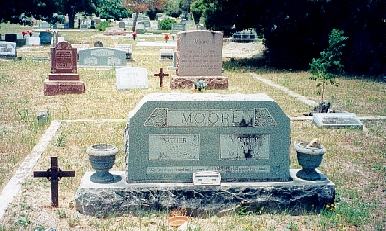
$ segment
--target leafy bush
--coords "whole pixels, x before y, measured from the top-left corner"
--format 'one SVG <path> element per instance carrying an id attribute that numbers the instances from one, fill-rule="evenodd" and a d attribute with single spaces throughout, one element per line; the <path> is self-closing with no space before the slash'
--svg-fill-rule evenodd
<path id="1" fill-rule="evenodd" d="M 172 24 L 175 24 L 176 22 L 176 20 L 171 18 L 166 18 L 162 20 L 159 23 L 159 28 L 162 30 L 171 30 L 172 26 Z"/>
<path id="2" fill-rule="evenodd" d="M 100 31 L 105 31 L 110 25 L 109 21 L 101 21 L 97 26 L 96 28 Z"/>
<path id="3" fill-rule="evenodd" d="M 322 88 L 320 92 L 321 96 L 321 101 L 325 100 L 324 99 L 325 84 L 337 85 L 335 78 L 335 74 L 343 70 L 343 65 L 341 61 L 343 54 L 342 50 L 345 46 L 345 41 L 348 37 L 343 36 L 344 32 L 337 29 L 333 29 L 329 35 L 329 45 L 324 51 L 320 52 L 320 57 L 316 59 L 314 57 L 310 65 L 310 71 L 312 75 L 310 79 L 318 81 L 317 87 L 321 87 Z"/>

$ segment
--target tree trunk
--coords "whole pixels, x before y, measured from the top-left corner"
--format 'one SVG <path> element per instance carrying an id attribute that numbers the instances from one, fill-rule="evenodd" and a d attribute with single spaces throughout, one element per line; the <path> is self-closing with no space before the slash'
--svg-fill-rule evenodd
<path id="1" fill-rule="evenodd" d="M 68 12 L 69 18 L 69 27 L 70 29 L 74 29 L 75 17 L 75 13 L 74 9 L 71 9 L 69 13 Z"/>
<path id="2" fill-rule="evenodd" d="M 135 12 L 135 14 L 133 22 L 132 31 L 134 32 L 136 29 L 136 25 L 139 13 L 140 12 Z"/>

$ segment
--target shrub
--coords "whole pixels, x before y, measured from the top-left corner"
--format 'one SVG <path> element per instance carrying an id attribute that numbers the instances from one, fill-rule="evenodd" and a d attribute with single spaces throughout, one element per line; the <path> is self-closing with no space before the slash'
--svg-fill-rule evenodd
<path id="1" fill-rule="evenodd" d="M 96 28 L 100 31 L 105 31 L 107 27 L 111 26 L 110 25 L 109 21 L 101 21 L 97 26 Z"/>
<path id="2" fill-rule="evenodd" d="M 337 29 L 333 29 L 329 35 L 329 45 L 324 51 L 320 52 L 320 57 L 316 59 L 314 57 L 310 65 L 310 72 L 312 75 L 310 79 L 318 81 L 317 87 L 322 87 L 320 92 L 321 96 L 321 101 L 325 100 L 324 99 L 325 84 L 337 85 L 335 78 L 335 74 L 341 72 L 343 69 L 343 65 L 341 61 L 343 53 L 342 51 L 345 46 L 345 41 L 348 37 L 343 36 L 344 32 Z"/>
<path id="3" fill-rule="evenodd" d="M 164 30 L 171 30 L 172 26 L 172 24 L 175 24 L 176 22 L 176 20 L 171 18 L 166 18 L 162 20 L 159 23 L 159 29 Z"/>

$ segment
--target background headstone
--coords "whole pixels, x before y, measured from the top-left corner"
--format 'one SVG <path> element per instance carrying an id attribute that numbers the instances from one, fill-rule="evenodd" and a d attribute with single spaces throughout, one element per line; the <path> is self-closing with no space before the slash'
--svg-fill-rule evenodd
<path id="1" fill-rule="evenodd" d="M 131 60 L 132 60 L 132 45 L 130 44 L 118 44 L 114 47 L 117 49 L 120 49 L 125 51 L 126 53 L 126 59 Z"/>
<path id="2" fill-rule="evenodd" d="M 5 34 L 5 41 L 8 42 L 15 42 L 16 44 L 17 38 L 17 34 Z"/>
<path id="3" fill-rule="evenodd" d="M 202 30 L 196 30 L 194 31 L 179 32 L 177 35 L 177 70 L 176 72 L 177 76 L 172 77 L 170 85 L 172 89 L 181 88 L 192 88 L 197 81 L 202 80 L 207 84 L 207 89 L 228 89 L 228 78 L 223 76 L 222 75 L 222 50 L 223 36 L 222 32 Z"/>
<path id="4" fill-rule="evenodd" d="M 31 37 L 27 36 L 26 39 L 26 45 L 31 46 L 40 46 L 40 37 Z"/>
<path id="5" fill-rule="evenodd" d="M 0 58 L 13 58 L 17 57 L 16 48 L 16 43 L 14 42 L 8 42 L 0 41 Z"/>
<path id="6" fill-rule="evenodd" d="M 119 27 L 120 28 L 125 29 L 126 26 L 125 23 L 126 22 L 120 21 L 118 25 Z"/>
<path id="7" fill-rule="evenodd" d="M 125 66 L 127 65 L 126 54 L 126 52 L 120 49 L 104 48 L 100 48 L 94 47 L 96 48 L 83 49 L 79 51 L 79 64 L 82 66 L 87 67 L 98 67 L 98 66 L 102 67 Z"/>
<path id="8" fill-rule="evenodd" d="M 160 49 L 160 60 L 166 60 L 164 59 L 171 60 L 172 60 L 174 55 L 174 50 L 172 49 Z"/>
<path id="9" fill-rule="evenodd" d="M 42 31 L 39 36 L 40 38 L 40 45 L 50 45 L 51 43 L 52 37 L 52 33 L 47 31 Z"/>
<path id="10" fill-rule="evenodd" d="M 44 80 L 44 95 L 49 96 L 61 94 L 84 93 L 85 91 L 85 84 L 79 80 L 79 76 L 77 73 L 77 52 L 76 48 L 72 48 L 71 44 L 67 42 L 58 42 L 54 48 L 51 48 L 51 72 L 48 77 L 48 80 Z"/>

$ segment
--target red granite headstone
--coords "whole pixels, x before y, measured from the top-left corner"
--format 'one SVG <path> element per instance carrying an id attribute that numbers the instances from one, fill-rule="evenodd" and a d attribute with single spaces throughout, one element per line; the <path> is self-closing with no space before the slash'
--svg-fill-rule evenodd
<path id="1" fill-rule="evenodd" d="M 44 94 L 47 95 L 67 94 L 76 93 L 85 93 L 85 86 L 83 82 L 79 80 L 79 76 L 77 73 L 77 49 L 72 47 L 70 43 L 66 42 L 60 42 L 56 44 L 55 48 L 51 48 L 51 72 L 48 77 L 48 79 L 44 83 Z"/>

